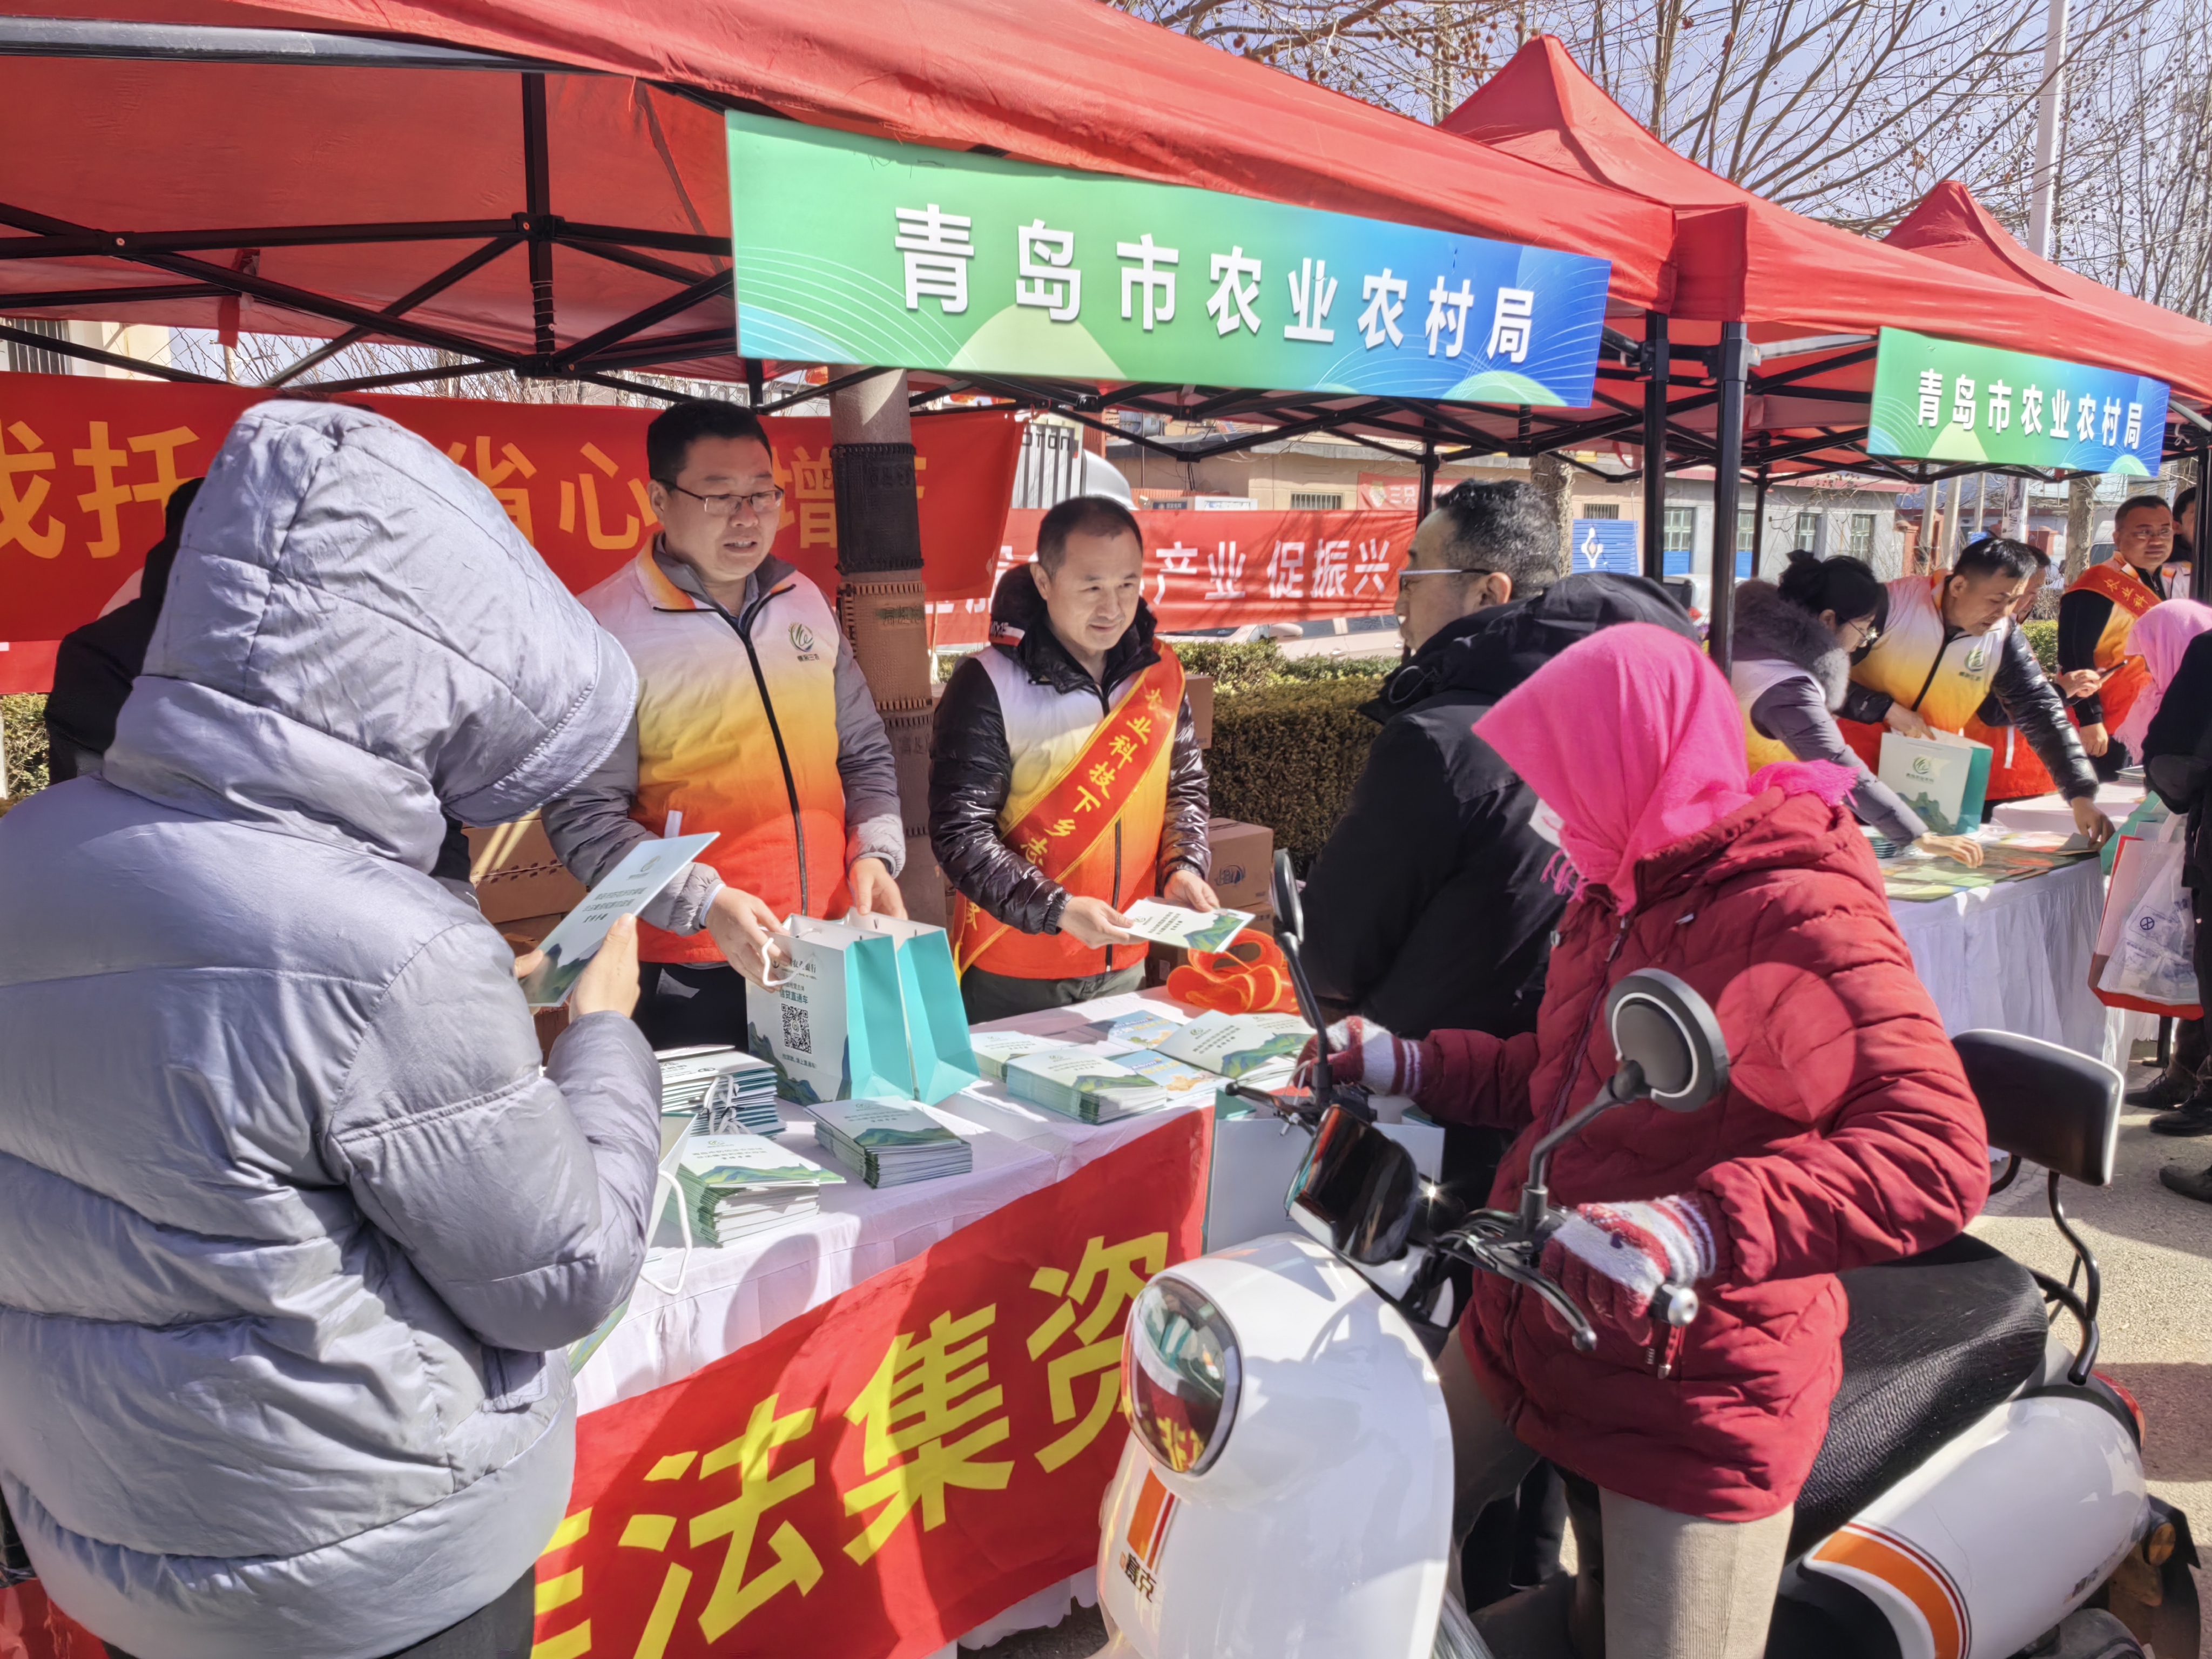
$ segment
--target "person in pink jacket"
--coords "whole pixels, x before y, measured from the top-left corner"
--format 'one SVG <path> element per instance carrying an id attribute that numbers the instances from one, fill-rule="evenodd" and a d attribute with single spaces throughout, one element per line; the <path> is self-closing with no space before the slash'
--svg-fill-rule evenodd
<path id="1" fill-rule="evenodd" d="M 1741 719 L 1726 681 L 1696 648 L 1662 629 L 1631 623 L 1575 645 L 1498 704 L 1475 727 L 1557 816 L 1562 878 L 1579 884 L 1559 932 L 1536 1031 L 1508 1038 L 1456 1030 L 1406 1043 L 1370 1025 L 1331 1064 L 1334 1076 L 1413 1097 L 1437 1121 L 1515 1129 L 1491 1202 L 1513 1204 L 1536 1139 L 1595 1096 L 1616 1063 L 1601 1015 L 1608 988 L 1635 970 L 1660 968 L 1685 980 L 1717 1010 L 1732 1064 L 1724 1094 L 1695 1115 L 1631 1103 L 1562 1146 L 1551 1169 L 1552 1200 L 1571 1212 L 1544 1261 L 1599 1328 L 1595 1349 L 1579 1354 L 1538 1297 L 1480 1274 L 1459 1337 L 1438 1362 L 1452 1421 L 1462 1522 L 1541 1455 L 1601 1489 L 1601 1535 L 1578 1539 L 1585 1561 L 1602 1561 L 1609 1659 L 1753 1659 L 1762 1653 L 1795 1501 L 1825 1435 L 1848 1309 L 1836 1273 L 1934 1248 L 1958 1233 L 1986 1200 L 1988 1173 L 1980 1111 L 1889 913 L 1869 847 L 1843 805 L 1852 775 L 1825 763 L 1781 763 L 1747 779 Z M 1704 1307 L 1686 1329 L 1653 1324 L 1649 1302 L 1667 1281 L 1696 1285 Z"/>

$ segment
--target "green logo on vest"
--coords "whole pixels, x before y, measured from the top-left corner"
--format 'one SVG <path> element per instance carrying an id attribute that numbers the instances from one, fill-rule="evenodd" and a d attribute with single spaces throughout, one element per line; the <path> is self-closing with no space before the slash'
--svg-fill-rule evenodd
<path id="1" fill-rule="evenodd" d="M 789 637 L 793 648 L 803 653 L 814 650 L 815 641 L 811 630 L 805 623 L 794 623 L 789 628 Z"/>

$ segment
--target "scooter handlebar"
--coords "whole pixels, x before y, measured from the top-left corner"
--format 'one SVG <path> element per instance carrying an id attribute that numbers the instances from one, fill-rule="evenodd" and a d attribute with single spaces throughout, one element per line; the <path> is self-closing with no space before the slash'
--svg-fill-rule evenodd
<path id="1" fill-rule="evenodd" d="M 1559 1316 L 1577 1352 L 1588 1352 L 1595 1346 L 1595 1332 L 1589 1318 L 1560 1286 L 1535 1266 L 1546 1239 L 1565 1216 L 1553 1209 L 1546 1215 L 1549 1224 L 1532 1237 L 1520 1226 L 1519 1217 L 1500 1211 L 1479 1211 L 1455 1231 L 1437 1241 L 1438 1246 L 1481 1269 L 1534 1291 Z M 1700 1297 L 1692 1286 L 1666 1284 L 1652 1297 L 1651 1315 L 1671 1328 L 1681 1328 L 1693 1322 L 1700 1310 Z"/>

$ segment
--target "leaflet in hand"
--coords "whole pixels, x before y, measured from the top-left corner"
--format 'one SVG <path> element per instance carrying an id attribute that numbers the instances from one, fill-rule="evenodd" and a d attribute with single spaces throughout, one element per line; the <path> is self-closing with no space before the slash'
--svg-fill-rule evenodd
<path id="1" fill-rule="evenodd" d="M 528 1006 L 548 1009 L 564 1004 L 582 969 L 604 941 L 613 922 L 621 916 L 637 915 L 718 836 L 712 833 L 640 842 L 548 935 L 540 947 L 545 961 L 522 983 Z"/>
<path id="2" fill-rule="evenodd" d="M 1128 930 L 1158 942 L 1198 951 L 1219 951 L 1252 920 L 1252 913 L 1225 909 L 1209 912 L 1195 911 L 1150 898 L 1134 902 L 1127 911 Z"/>
<path id="3" fill-rule="evenodd" d="M 971 1145 L 919 1107 L 907 1102 L 865 1098 L 808 1103 L 807 1110 L 816 1118 L 816 1139 L 848 1167 L 858 1171 L 868 1186 L 879 1188 L 969 1172 L 973 1166 Z"/>

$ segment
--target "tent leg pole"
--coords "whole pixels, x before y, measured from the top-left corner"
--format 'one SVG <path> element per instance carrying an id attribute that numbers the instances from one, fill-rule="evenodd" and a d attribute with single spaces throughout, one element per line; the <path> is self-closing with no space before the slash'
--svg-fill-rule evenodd
<path id="1" fill-rule="evenodd" d="M 547 107 L 544 75 L 533 72 L 522 76 L 523 134 L 526 211 L 532 224 L 527 261 L 532 296 L 536 351 L 540 358 L 550 358 L 556 349 L 553 283 L 553 248 L 549 222 L 551 215 Z"/>
<path id="2" fill-rule="evenodd" d="M 1757 471 L 1754 496 L 1754 514 L 1752 540 L 1753 576 L 1763 578 L 1767 575 L 1763 561 L 1763 547 L 1771 469 L 1763 464 Z"/>
<path id="3" fill-rule="evenodd" d="M 1665 576 L 1663 540 L 1667 472 L 1666 462 L 1667 421 L 1669 374 L 1668 319 L 1663 313 L 1648 310 L 1645 315 L 1644 372 L 1645 375 L 1643 445 L 1643 574 L 1656 581 Z"/>
<path id="4" fill-rule="evenodd" d="M 1742 454 L 1747 332 L 1742 321 L 1723 322 L 1717 359 L 1720 399 L 1717 413 L 1717 449 L 1713 488 L 1714 514 L 1708 647 L 1715 664 L 1726 674 L 1732 665 L 1732 590 L 1735 581 L 1738 500 Z"/>
<path id="5" fill-rule="evenodd" d="M 1438 464 L 1433 442 L 1425 442 L 1420 461 L 1417 523 L 1426 519 L 1434 507 L 1435 483 Z"/>

